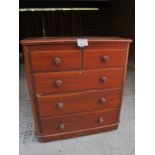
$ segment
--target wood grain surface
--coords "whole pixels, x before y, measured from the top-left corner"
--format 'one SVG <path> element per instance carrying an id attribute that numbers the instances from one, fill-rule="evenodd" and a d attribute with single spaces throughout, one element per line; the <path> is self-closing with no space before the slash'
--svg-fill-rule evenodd
<path id="1" fill-rule="evenodd" d="M 108 111 L 96 111 L 83 113 L 79 113 L 67 115 L 58 116 L 43 118 L 41 118 L 42 130 L 44 135 L 59 133 L 63 132 L 61 133 L 72 131 L 80 130 L 88 128 L 88 129 L 91 128 L 97 127 L 104 126 L 112 124 L 118 123 L 119 114 L 118 110 L 112 110 Z M 64 124 L 64 128 L 62 130 L 61 125 L 62 124 Z M 102 117 L 103 121 L 101 123 L 100 120 Z"/>
<path id="2" fill-rule="evenodd" d="M 121 91 L 120 89 L 113 89 L 111 90 L 103 90 L 97 91 L 99 90 L 94 90 L 83 92 L 71 93 L 55 95 L 38 96 L 38 102 L 39 112 L 41 117 L 47 117 L 56 115 L 69 114 L 81 112 L 85 112 L 89 111 L 100 110 L 116 108 L 120 107 Z"/>
<path id="3" fill-rule="evenodd" d="M 95 90 L 97 89 L 102 90 L 100 89 L 116 88 L 120 88 L 122 84 L 123 76 L 123 70 L 122 68 L 119 68 L 115 69 L 103 69 L 84 71 L 65 72 L 47 73 L 38 73 L 34 74 L 36 90 L 37 95 L 38 94 L 45 95 L 55 93 L 62 93 L 76 91 Z M 62 83 L 62 85 L 61 86 L 57 86 L 56 83 L 59 79 Z M 106 77 L 108 81 L 104 82 L 101 79 L 102 77 Z"/>
<path id="4" fill-rule="evenodd" d="M 124 85 L 127 67 L 129 46 L 132 40 L 113 37 L 83 37 L 88 39 L 88 46 L 81 49 L 77 45 L 77 38 L 57 38 L 41 38 L 27 39 L 20 41 L 23 45 L 26 70 L 32 108 L 37 136 L 42 138 L 46 141 L 68 138 L 112 130 L 117 128 L 118 126 L 122 103 Z"/>
<path id="5" fill-rule="evenodd" d="M 81 65 L 81 59 L 80 54 L 81 56 L 80 50 L 55 50 L 51 51 L 35 51 L 31 53 L 32 61 L 32 67 L 34 72 L 39 72 L 39 71 L 43 72 L 54 71 L 59 71 L 75 69 L 80 69 Z M 58 59 L 59 61 L 56 60 Z"/>

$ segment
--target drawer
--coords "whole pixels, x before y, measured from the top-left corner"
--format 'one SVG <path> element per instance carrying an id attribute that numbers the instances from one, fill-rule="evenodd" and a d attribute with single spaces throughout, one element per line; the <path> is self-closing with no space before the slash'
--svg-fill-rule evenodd
<path id="1" fill-rule="evenodd" d="M 69 70 L 76 69 L 80 69 L 81 60 L 80 59 L 80 50 L 56 50 L 52 51 L 35 51 L 31 52 L 31 54 L 32 68 L 34 72 L 41 72 L 56 71 Z"/>
<path id="2" fill-rule="evenodd" d="M 71 114 L 59 116 L 45 118 L 41 118 L 41 121 L 42 131 L 44 135 L 48 135 L 52 134 L 61 133 L 72 131 L 75 131 L 85 129 L 89 129 L 97 127 L 105 126 L 114 124 L 118 123 L 119 115 L 119 110 L 113 110 L 109 111 L 98 111 L 90 112 L 75 114 Z"/>
<path id="3" fill-rule="evenodd" d="M 68 114 L 80 112 L 84 112 L 96 110 L 101 110 L 106 109 L 115 108 L 120 106 L 121 92 L 121 90 L 119 89 L 116 89 L 112 90 L 108 90 L 102 91 L 104 90 L 96 91 L 98 90 L 82 92 L 73 93 L 58 95 L 39 96 L 38 99 L 39 112 L 41 117 L 53 116 L 54 115 Z"/>
<path id="4" fill-rule="evenodd" d="M 114 50 L 115 49 L 111 50 L 105 50 L 107 49 L 102 50 L 98 49 L 99 50 L 92 50 L 86 49 L 83 53 L 83 61 L 84 59 L 83 65 L 85 69 L 98 68 L 110 68 L 110 67 L 112 68 L 123 67 L 125 60 L 125 50 L 118 50 L 120 49 Z"/>
<path id="5" fill-rule="evenodd" d="M 122 84 L 123 80 L 123 69 L 119 68 L 117 69 L 104 69 L 92 70 L 82 71 L 66 72 L 46 73 L 35 73 L 34 76 L 35 80 L 36 92 L 37 94 L 44 95 L 56 93 L 64 93 L 74 91 L 94 90 L 101 89 L 99 90 L 110 88 L 120 88 Z"/>

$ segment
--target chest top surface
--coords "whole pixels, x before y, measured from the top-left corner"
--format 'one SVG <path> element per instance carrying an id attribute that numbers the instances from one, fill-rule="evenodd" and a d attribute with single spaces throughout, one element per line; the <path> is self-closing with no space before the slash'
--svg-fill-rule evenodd
<path id="1" fill-rule="evenodd" d="M 56 44 L 65 43 L 63 44 L 67 43 L 65 44 L 69 43 L 73 43 L 77 42 L 77 39 L 87 39 L 88 42 L 93 43 L 108 42 L 114 42 L 118 43 L 122 42 L 131 43 L 132 41 L 133 40 L 117 37 L 43 37 L 45 38 L 41 37 L 43 38 L 29 38 L 21 40 L 21 44 L 25 45 L 38 44 Z"/>

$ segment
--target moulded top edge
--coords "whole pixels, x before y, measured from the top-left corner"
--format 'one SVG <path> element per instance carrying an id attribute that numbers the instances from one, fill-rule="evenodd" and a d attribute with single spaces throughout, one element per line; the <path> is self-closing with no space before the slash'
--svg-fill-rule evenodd
<path id="1" fill-rule="evenodd" d="M 87 39 L 89 43 L 90 42 L 126 42 L 130 43 L 133 41 L 130 39 L 123 38 L 117 37 L 44 37 L 40 38 L 27 38 L 20 41 L 21 44 L 26 45 L 35 44 L 33 45 L 38 44 L 53 44 L 68 43 L 73 43 L 77 41 L 77 39 Z"/>

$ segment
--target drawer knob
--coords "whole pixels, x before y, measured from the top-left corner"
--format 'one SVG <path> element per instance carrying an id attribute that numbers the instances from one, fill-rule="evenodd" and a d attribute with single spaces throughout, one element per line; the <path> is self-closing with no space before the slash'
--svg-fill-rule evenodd
<path id="1" fill-rule="evenodd" d="M 106 83 L 108 79 L 106 76 L 102 76 L 101 78 L 101 82 Z"/>
<path id="2" fill-rule="evenodd" d="M 61 87 L 62 85 L 62 81 L 60 80 L 56 80 L 56 82 L 55 83 L 57 87 Z"/>
<path id="3" fill-rule="evenodd" d="M 102 56 L 102 61 L 104 62 L 108 62 L 110 58 L 111 57 L 104 55 L 106 56 Z"/>
<path id="4" fill-rule="evenodd" d="M 55 57 L 54 60 L 55 64 L 57 65 L 61 64 L 61 58 L 57 57 Z"/>
<path id="5" fill-rule="evenodd" d="M 104 120 L 101 116 L 100 118 L 99 116 L 98 121 L 100 124 L 104 122 Z"/>
<path id="6" fill-rule="evenodd" d="M 60 101 L 57 105 L 57 108 L 60 110 L 64 108 L 64 104 L 61 102 Z"/>
<path id="7" fill-rule="evenodd" d="M 59 125 L 59 129 L 62 130 L 66 129 L 65 128 L 65 127 L 64 123 L 60 123 Z"/>
<path id="8" fill-rule="evenodd" d="M 106 103 L 106 99 L 104 98 L 100 98 L 100 102 L 101 104 L 105 104 Z"/>

